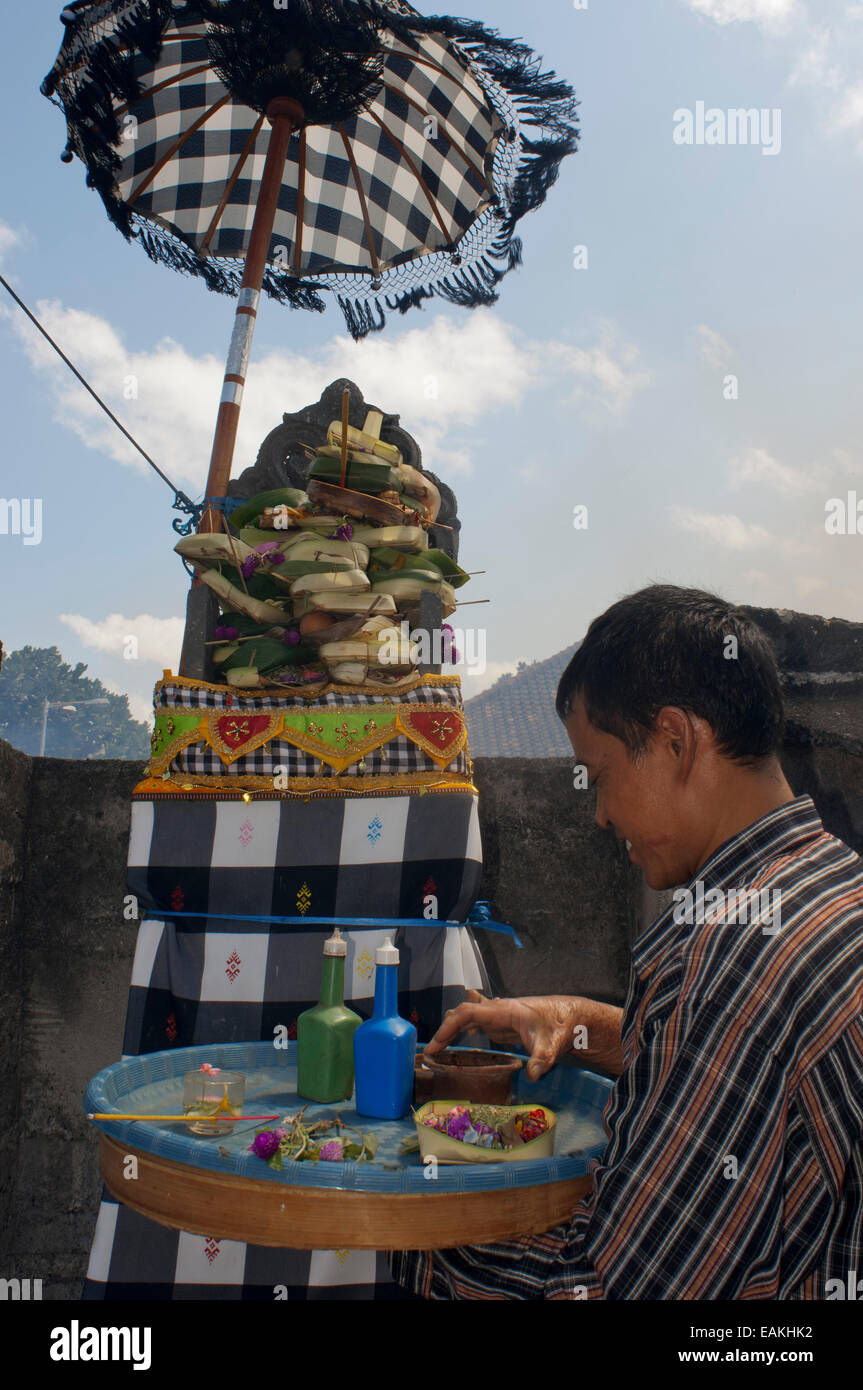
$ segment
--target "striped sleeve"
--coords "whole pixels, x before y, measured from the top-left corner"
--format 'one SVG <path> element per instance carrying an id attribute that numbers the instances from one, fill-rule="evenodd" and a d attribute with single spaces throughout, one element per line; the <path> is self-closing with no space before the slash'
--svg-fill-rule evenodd
<path id="1" fill-rule="evenodd" d="M 682 1003 L 666 1018 L 653 1021 L 653 1035 L 618 1083 L 617 1122 L 604 1160 L 594 1169 L 594 1194 L 575 1210 L 571 1224 L 537 1237 L 488 1246 L 397 1257 L 407 1263 L 393 1270 L 419 1295 L 432 1298 L 668 1299 L 774 1298 L 782 1250 L 783 1152 L 787 1118 L 787 1087 L 781 1065 L 752 1028 L 752 1019 L 740 1020 L 708 1000 L 696 1011 Z"/>

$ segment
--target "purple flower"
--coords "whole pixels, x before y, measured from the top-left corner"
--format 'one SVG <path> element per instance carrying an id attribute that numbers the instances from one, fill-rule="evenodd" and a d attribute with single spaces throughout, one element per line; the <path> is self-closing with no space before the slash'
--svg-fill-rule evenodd
<path id="1" fill-rule="evenodd" d="M 253 553 L 244 560 L 241 565 L 241 572 L 244 578 L 250 579 L 262 562 L 261 557 L 257 554 Z"/>
<path id="2" fill-rule="evenodd" d="M 227 641 L 235 639 L 238 635 L 238 631 L 234 626 L 219 625 L 214 630 L 214 635 L 217 640 L 222 640 Z"/>
<path id="3" fill-rule="evenodd" d="M 297 645 L 300 641 L 300 636 L 299 632 L 293 629 L 287 629 L 284 634 L 283 641 L 288 645 Z"/>
<path id="4" fill-rule="evenodd" d="M 342 541 L 351 541 L 353 534 L 353 526 L 347 520 L 344 524 L 328 535 L 328 539 L 334 539 Z"/>
<path id="5" fill-rule="evenodd" d="M 455 664 L 461 659 L 458 650 L 454 644 L 454 632 L 452 628 L 449 624 L 443 624 L 441 630 L 443 634 L 442 641 L 442 653 L 444 661 Z"/>
<path id="6" fill-rule="evenodd" d="M 457 1140 L 464 1141 L 466 1133 L 472 1128 L 471 1123 L 470 1116 L 466 1114 L 458 1114 L 460 1115 L 450 1116 L 447 1127 L 447 1131 L 450 1137 Z"/>
<path id="7" fill-rule="evenodd" d="M 280 1141 L 278 1132 L 266 1130 L 257 1134 L 250 1148 L 260 1159 L 268 1160 L 278 1150 Z"/>
<path id="8" fill-rule="evenodd" d="M 342 1145 L 340 1140 L 336 1139 L 324 1143 L 321 1147 L 319 1153 L 319 1158 L 326 1161 L 342 1161 L 343 1157 Z"/>

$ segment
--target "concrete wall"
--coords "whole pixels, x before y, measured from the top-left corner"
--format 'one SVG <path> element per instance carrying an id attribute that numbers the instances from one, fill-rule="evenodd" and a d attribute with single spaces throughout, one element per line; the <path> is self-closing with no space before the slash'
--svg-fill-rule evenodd
<path id="1" fill-rule="evenodd" d="M 142 774 L 143 764 L 124 761 L 79 761 L 37 758 L 32 760 L 19 940 L 21 981 L 11 1020 L 20 1025 L 19 1109 L 16 1158 L 11 1183 L 12 1218 L 0 1239 L 0 1276 L 43 1279 L 43 1297 L 78 1298 L 89 1247 L 99 1190 L 97 1151 L 92 1128 L 83 1117 L 80 1100 L 89 1077 L 119 1057 L 137 927 L 122 917 L 131 789 Z"/>
<path id="2" fill-rule="evenodd" d="M 122 919 L 130 794 L 144 767 L 133 762 L 30 759 L 0 744 L 0 1277 L 41 1278 L 46 1299 L 77 1299 L 84 1276 L 99 1193 L 96 1137 L 81 1113 L 81 1096 L 89 1078 L 119 1057 L 137 926 Z M 474 770 L 479 788 L 485 869 L 482 891 L 497 919 L 515 925 L 525 946 L 520 952 L 504 936 L 478 932 L 500 994 L 581 993 L 619 1004 L 627 984 L 629 948 L 640 925 L 656 916 L 664 896 L 650 893 L 614 837 L 597 830 L 588 799 L 573 791 L 570 760 L 477 759 Z M 811 731 L 819 723 L 810 710 L 808 729 L 797 719 L 786 750 L 786 766 L 795 790 L 812 792 L 828 828 L 863 849 L 863 742 Z M 832 709 L 833 721 L 845 726 L 848 719 Z"/>
<path id="3" fill-rule="evenodd" d="M 19 1023 L 24 986 L 22 887 L 25 869 L 25 829 L 28 817 L 32 760 L 0 740 L 0 1232 L 8 1230 L 11 1213 L 12 1183 L 17 1161 L 20 1067 L 20 1056 L 23 1033 Z M 4 1270 L 0 1262 L 0 1278 Z"/>

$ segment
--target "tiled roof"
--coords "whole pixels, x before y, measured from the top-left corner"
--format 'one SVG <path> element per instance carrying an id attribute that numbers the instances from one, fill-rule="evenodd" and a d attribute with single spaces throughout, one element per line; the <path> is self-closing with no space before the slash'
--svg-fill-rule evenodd
<path id="1" fill-rule="evenodd" d="M 465 702 L 469 748 L 472 756 L 507 757 L 554 757 L 571 755 L 572 750 L 565 730 L 555 711 L 554 704 L 558 682 L 578 643 L 549 658 L 529 664 L 515 674 L 502 677 L 486 691 Z"/>

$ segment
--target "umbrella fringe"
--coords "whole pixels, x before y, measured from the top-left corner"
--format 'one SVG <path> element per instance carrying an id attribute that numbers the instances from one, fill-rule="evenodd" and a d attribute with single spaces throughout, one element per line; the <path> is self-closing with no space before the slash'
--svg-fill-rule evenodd
<path id="1" fill-rule="evenodd" d="M 388 296 L 384 300 L 385 308 L 403 313 L 414 307 L 421 307 L 424 300 L 437 296 L 457 306 L 467 308 L 488 307 L 497 302 L 499 297 L 494 288 L 513 265 L 520 263 L 521 243 L 517 241 L 506 248 L 504 254 L 508 265 L 503 269 L 496 269 L 484 254 L 473 264 L 437 282 L 431 287 L 419 287 L 393 299 Z M 386 317 L 379 298 L 373 302 L 378 315 L 377 321 L 369 300 L 351 300 L 339 295 L 337 300 L 354 341 L 359 341 L 370 333 L 380 331 L 386 326 Z"/>
<path id="2" fill-rule="evenodd" d="M 434 290 L 426 287 L 418 287 L 393 299 L 387 296 L 384 302 L 387 308 L 404 314 L 412 308 L 421 306 L 423 300 L 434 297 Z"/>
<path id="3" fill-rule="evenodd" d="M 200 256 L 193 247 L 184 245 L 171 235 L 159 236 L 148 223 L 141 222 L 131 230 L 131 236 L 137 238 L 150 259 L 178 271 L 203 277 L 209 289 L 222 294 L 235 295 L 239 292 L 242 275 L 242 265 L 236 268 L 223 266 L 218 261 Z M 271 297 L 293 308 L 323 312 L 327 306 L 316 290 L 325 288 L 267 268 L 262 285 Z"/>
<path id="4" fill-rule="evenodd" d="M 263 287 L 273 298 L 294 308 L 324 312 L 327 304 L 316 291 L 325 287 L 301 280 L 297 278 L 272 271 L 268 267 L 264 274 Z"/>
<path id="5" fill-rule="evenodd" d="M 151 226 L 140 223 L 132 227 L 130 235 L 138 240 L 149 258 L 155 263 L 165 265 L 175 270 L 203 278 L 209 289 L 219 293 L 229 294 L 234 292 L 230 274 L 215 263 L 199 256 L 192 247 L 186 246 L 174 237 L 167 235 L 161 236 L 154 232 Z"/>
<path id="6" fill-rule="evenodd" d="M 386 320 L 379 300 L 375 299 L 375 306 L 378 312 L 378 321 L 375 321 L 374 312 L 368 299 L 352 301 L 338 295 L 337 301 L 342 311 L 347 326 L 354 340 L 358 341 L 372 332 L 377 332 L 384 328 Z"/>

